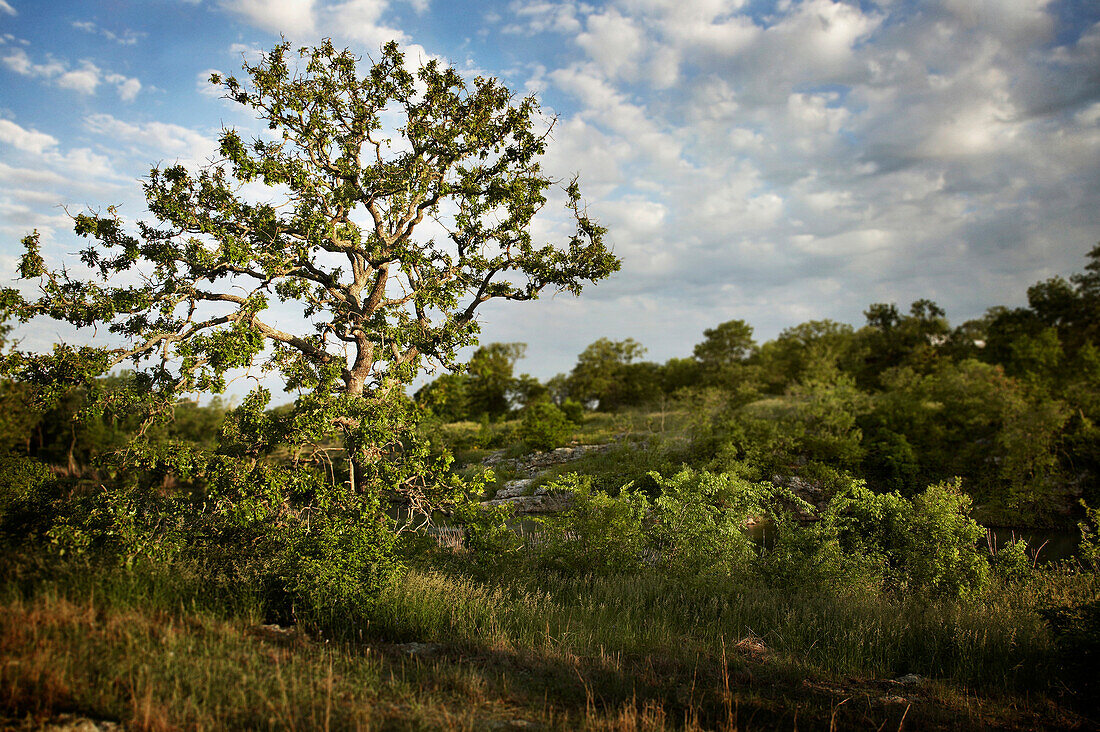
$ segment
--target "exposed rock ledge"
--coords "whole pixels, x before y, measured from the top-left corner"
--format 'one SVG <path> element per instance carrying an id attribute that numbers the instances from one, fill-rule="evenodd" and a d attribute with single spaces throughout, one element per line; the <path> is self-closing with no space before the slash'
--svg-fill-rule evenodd
<path id="1" fill-rule="evenodd" d="M 578 444 L 532 455 L 509 459 L 504 457 L 506 451 L 502 450 L 492 453 L 482 461 L 483 465 L 494 467 L 510 467 L 528 474 L 528 477 L 511 480 L 499 488 L 493 498 L 482 503 L 487 506 L 512 505 L 516 514 L 553 513 L 568 509 L 572 499 L 571 493 L 557 491 L 548 491 L 544 486 L 531 490 L 530 485 L 549 468 L 575 461 L 586 455 L 599 453 L 611 449 L 612 444 L 594 445 Z"/>

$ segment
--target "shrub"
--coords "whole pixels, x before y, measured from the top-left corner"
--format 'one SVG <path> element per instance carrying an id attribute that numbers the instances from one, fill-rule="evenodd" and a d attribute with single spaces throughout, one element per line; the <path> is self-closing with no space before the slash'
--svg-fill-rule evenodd
<path id="1" fill-rule="evenodd" d="M 989 563 L 977 547 L 985 532 L 969 515 L 971 500 L 961 491 L 958 479 L 931 486 L 910 501 L 897 493 L 877 494 L 859 482 L 833 499 L 825 515 L 827 526 L 833 532 L 843 551 L 881 559 L 888 569 L 889 576 L 896 587 L 952 596 L 972 595 L 984 588 L 988 580 Z"/>
<path id="2" fill-rule="evenodd" d="M 531 449 L 548 450 L 564 445 L 571 438 L 573 425 L 562 411 L 552 403 L 546 402 L 539 402 L 526 409 L 519 430 L 519 436 Z"/>
<path id="3" fill-rule="evenodd" d="M 602 491 L 593 491 L 591 478 L 573 473 L 564 476 L 547 485 L 548 490 L 568 491 L 572 499 L 570 507 L 562 513 L 537 519 L 541 525 L 540 540 L 536 547 L 537 559 L 542 565 L 555 569 L 581 573 L 606 574 L 636 569 L 642 561 L 645 547 L 643 525 L 650 503 L 643 492 L 634 490 L 630 485 L 623 487 L 618 497 L 613 497 Z"/>
<path id="4" fill-rule="evenodd" d="M 568 420 L 575 425 L 580 426 L 584 420 L 584 408 L 582 404 L 568 397 L 559 407 Z"/>
<path id="5" fill-rule="evenodd" d="M 297 618 L 334 627 L 334 622 L 361 617 L 370 612 L 374 601 L 393 578 L 399 566 L 393 555 L 394 532 L 375 511 L 345 507 L 337 510 L 311 511 L 308 521 L 295 521 L 282 530 L 275 530 L 272 537 L 281 545 L 272 566 L 276 592 L 283 591 L 291 603 L 291 614 Z"/>
<path id="6" fill-rule="evenodd" d="M 513 568 L 517 563 L 522 542 L 517 533 L 507 523 L 512 514 L 513 507 L 508 505 L 490 507 L 471 500 L 464 500 L 456 503 L 451 520 L 462 529 L 464 552 L 449 554 L 444 550 L 444 556 L 459 565 L 460 569 L 476 575 L 498 575 L 501 571 Z"/>
<path id="7" fill-rule="evenodd" d="M 1025 539 L 1015 539 L 998 548 L 993 557 L 992 564 L 993 568 L 1000 576 L 1011 581 L 1017 581 L 1027 578 L 1034 569 L 1032 561 L 1028 554 L 1028 545 Z"/>
<path id="8" fill-rule="evenodd" d="M 1081 504 L 1085 512 L 1085 519 L 1077 524 L 1081 536 L 1078 553 L 1080 558 L 1095 568 L 1100 569 L 1100 509 L 1089 507 L 1082 499 Z"/>
<path id="9" fill-rule="evenodd" d="M 730 474 L 717 474 L 684 469 L 670 478 L 663 478 L 658 472 L 650 474 L 662 492 L 654 502 L 650 540 L 661 562 L 671 569 L 681 571 L 696 571 L 705 567 L 742 562 L 752 555 L 751 542 L 743 530 L 747 521 L 764 513 L 764 503 L 771 487 L 767 484 L 754 484 Z"/>

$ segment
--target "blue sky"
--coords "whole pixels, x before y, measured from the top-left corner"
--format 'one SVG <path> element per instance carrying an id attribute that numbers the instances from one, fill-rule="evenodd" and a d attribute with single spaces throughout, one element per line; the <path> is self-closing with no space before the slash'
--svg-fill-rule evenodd
<path id="1" fill-rule="evenodd" d="M 995 304 L 1022 305 L 1028 284 L 1081 269 L 1086 251 L 1100 239 L 1100 5 L 1092 0 L 767 1 L 645 0 L 614 2 L 444 2 L 437 0 L 155 0 L 64 1 L 0 0 L 0 280 L 13 277 L 21 236 L 37 227 L 55 263 L 77 249 L 64 212 L 115 205 L 129 220 L 143 217 L 139 180 L 155 162 L 202 165 L 223 125 L 256 130 L 255 120 L 215 95 L 204 81 L 212 70 L 231 72 L 282 35 L 304 44 L 326 37 L 366 55 L 396 37 L 413 59 L 439 58 L 468 74 L 496 75 L 519 92 L 537 92 L 547 112 L 558 116 L 546 165 L 556 176 L 579 174 L 590 211 L 606 225 L 624 270 L 578 299 L 563 295 L 491 308 L 483 314 L 483 341 L 526 341 L 530 348 L 521 368 L 543 378 L 569 369 L 583 346 L 602 336 L 640 340 L 655 361 L 689 353 L 705 328 L 735 317 L 753 324 L 760 341 L 804 320 L 827 317 L 859 325 L 867 304 L 932 298 L 959 324 Z M 24 346 L 43 347 L 56 338 L 78 341 L 91 335 L 40 326 L 24 331 Z"/>

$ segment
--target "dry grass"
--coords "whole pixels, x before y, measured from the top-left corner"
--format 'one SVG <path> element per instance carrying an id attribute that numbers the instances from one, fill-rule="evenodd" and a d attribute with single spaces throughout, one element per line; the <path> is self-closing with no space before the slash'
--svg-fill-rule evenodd
<path id="1" fill-rule="evenodd" d="M 491 584 L 436 573 L 414 572 L 387 598 L 388 613 L 362 628 L 362 641 L 338 645 L 313 632 L 265 627 L 257 610 L 246 602 L 202 604 L 209 590 L 198 577 L 109 571 L 67 573 L 52 581 L 9 583 L 0 597 L 0 717 L 39 724 L 67 713 L 117 722 L 133 729 L 591 729 L 595 730 L 900 728 L 1060 728 L 1081 721 L 1058 707 L 1049 695 L 973 687 L 945 677 L 913 689 L 873 675 L 838 672 L 782 646 L 772 628 L 758 626 L 759 634 L 722 635 L 730 618 L 708 617 L 696 594 L 660 598 L 660 587 L 637 580 L 548 586 L 541 590 L 503 583 Z M 842 642 L 822 635 L 818 645 Z"/>

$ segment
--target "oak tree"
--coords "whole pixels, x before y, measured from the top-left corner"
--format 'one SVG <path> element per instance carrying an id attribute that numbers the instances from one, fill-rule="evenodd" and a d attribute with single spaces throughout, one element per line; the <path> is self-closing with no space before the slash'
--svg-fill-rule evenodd
<path id="1" fill-rule="evenodd" d="M 70 267 L 48 268 L 36 232 L 25 238 L 20 277 L 40 282 L 40 295 L 29 299 L 8 288 L 3 301 L 23 322 L 42 316 L 111 333 L 112 345 L 58 346 L 49 354 L 9 354 L 6 368 L 48 400 L 73 384 L 93 389 L 97 378 L 123 366 L 140 372 L 136 386 L 112 404 L 157 421 L 185 394 L 223 392 L 232 373 L 253 367 L 280 375 L 286 389 L 299 395 L 292 409 L 265 413 L 271 395 L 257 388 L 232 416 L 219 449 L 238 458 L 259 459 L 277 444 L 302 445 L 336 437 L 345 447 L 359 491 L 391 488 L 413 494 L 425 489 L 423 465 L 388 471 L 396 455 L 408 451 L 413 409 L 403 391 L 427 360 L 453 366 L 458 350 L 477 341 L 479 308 L 491 300 L 531 301 L 547 288 L 574 293 L 618 270 L 619 262 L 604 243 L 605 230 L 587 214 L 576 179 L 555 182 L 539 164 L 552 130 L 533 96 L 518 98 L 494 78 L 466 79 L 433 59 L 412 73 L 395 43 L 386 44 L 377 61 L 366 63 L 327 42 L 295 52 L 284 42 L 244 67 L 244 78 L 212 76 L 228 99 L 256 112 L 269 132 L 249 141 L 232 128 L 221 132 L 218 158 L 198 171 L 175 165 L 154 168 L 142 186 L 153 219 L 128 229 L 113 208 L 76 215 L 73 228 L 90 243 L 79 255 L 94 276 L 81 278 Z M 560 183 L 568 226 L 559 244 L 535 240 L 531 223 Z M 248 193 L 266 185 L 264 197 Z"/>

